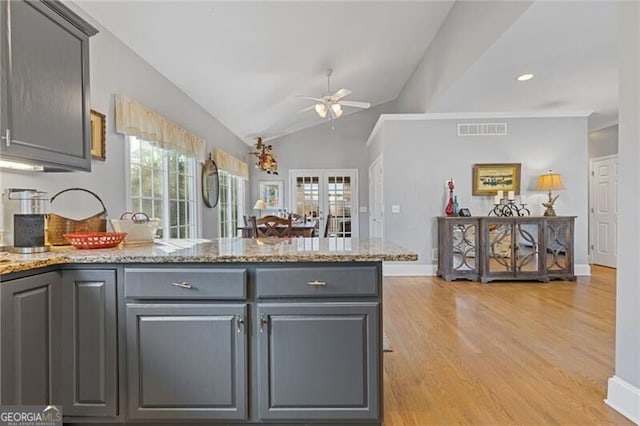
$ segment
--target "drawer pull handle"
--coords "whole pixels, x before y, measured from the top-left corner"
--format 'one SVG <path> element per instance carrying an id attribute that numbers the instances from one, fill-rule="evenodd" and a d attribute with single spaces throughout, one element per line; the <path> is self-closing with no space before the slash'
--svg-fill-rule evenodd
<path id="1" fill-rule="evenodd" d="M 194 289 L 194 287 L 190 284 L 186 282 L 179 283 L 175 282 L 172 283 L 173 286 L 188 289 Z"/>
<path id="2" fill-rule="evenodd" d="M 326 286 L 326 282 L 322 281 L 314 280 L 316 281 L 311 281 L 306 283 L 309 285 L 318 287 L 322 286 L 322 287 Z"/>
<path id="3" fill-rule="evenodd" d="M 244 318 L 240 315 L 236 315 L 236 321 L 237 333 L 241 333 L 241 329 L 244 325 Z"/>

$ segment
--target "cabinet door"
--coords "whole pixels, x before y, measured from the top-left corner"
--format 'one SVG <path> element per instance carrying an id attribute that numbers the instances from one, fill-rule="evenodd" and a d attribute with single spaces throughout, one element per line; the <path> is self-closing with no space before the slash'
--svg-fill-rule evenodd
<path id="1" fill-rule="evenodd" d="M 0 397 L 2 405 L 39 405 L 60 404 L 59 395 L 60 371 L 59 367 L 61 347 L 60 340 L 61 318 L 61 282 L 59 273 L 52 272 L 5 282 L 0 285 L 1 332 L 1 372 L 2 384 Z"/>
<path id="2" fill-rule="evenodd" d="M 126 310 L 129 395 L 129 417 L 133 419 L 247 419 L 246 393 L 247 367 L 246 351 L 247 339 L 245 323 L 247 305 L 183 304 L 127 304 Z"/>
<path id="3" fill-rule="evenodd" d="M 117 342 L 116 299 L 116 270 L 76 270 L 63 272 L 63 340 L 64 344 L 63 371 L 63 397 L 64 415 L 69 416 L 117 416 Z"/>
<path id="4" fill-rule="evenodd" d="M 3 48 L 7 50 L 2 57 L 4 112 L 0 153 L 10 159 L 21 159 L 64 169 L 91 170 L 90 144 L 89 91 L 89 51 L 88 36 L 62 16 L 70 13 L 64 6 L 54 3 L 11 1 L 0 4 L 4 9 L 2 26 Z"/>
<path id="5" fill-rule="evenodd" d="M 259 418 L 263 420 L 340 420 L 357 419 L 380 420 L 381 351 L 379 303 L 320 303 L 258 304 L 258 390 Z"/>
<path id="6" fill-rule="evenodd" d="M 485 250 L 485 254 L 483 272 L 483 281 L 488 277 L 492 279 L 510 279 L 515 277 L 515 266 L 516 262 L 514 245 L 516 228 L 513 221 L 496 220 L 488 218 L 483 222 L 483 238 Z"/>
<path id="7" fill-rule="evenodd" d="M 551 278 L 556 278 L 575 279 L 574 271 L 573 248 L 574 222 L 574 218 L 559 218 L 547 218 L 545 221 L 545 245 L 546 249 L 544 266 L 547 275 Z"/>

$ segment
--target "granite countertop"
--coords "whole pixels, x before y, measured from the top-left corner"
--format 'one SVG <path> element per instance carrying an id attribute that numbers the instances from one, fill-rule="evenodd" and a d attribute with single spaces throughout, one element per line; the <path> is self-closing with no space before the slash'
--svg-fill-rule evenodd
<path id="1" fill-rule="evenodd" d="M 0 275 L 48 266 L 67 264 L 108 263 L 227 263 L 250 262 L 354 262 L 377 261 L 416 261 L 418 255 L 393 243 L 379 239 L 331 238 L 293 238 L 289 239 L 277 238 L 251 239 L 230 238 L 211 240 L 176 240 L 160 241 L 153 244 L 131 246 L 121 245 L 117 248 L 105 249 L 80 250 L 70 246 L 52 248 L 49 252 L 25 255 L 9 253 L 0 258 Z"/>

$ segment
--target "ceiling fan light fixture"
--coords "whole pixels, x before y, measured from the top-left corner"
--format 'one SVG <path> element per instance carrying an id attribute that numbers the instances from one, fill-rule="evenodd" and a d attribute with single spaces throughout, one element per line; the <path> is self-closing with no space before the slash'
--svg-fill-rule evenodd
<path id="1" fill-rule="evenodd" d="M 343 111 L 341 106 L 339 103 L 335 103 L 331 105 L 331 108 L 336 118 L 339 118 L 343 113 Z"/>
<path id="2" fill-rule="evenodd" d="M 327 108 L 324 104 L 320 103 L 317 103 L 315 106 L 315 110 L 318 115 L 322 118 L 326 118 L 327 114 Z"/>

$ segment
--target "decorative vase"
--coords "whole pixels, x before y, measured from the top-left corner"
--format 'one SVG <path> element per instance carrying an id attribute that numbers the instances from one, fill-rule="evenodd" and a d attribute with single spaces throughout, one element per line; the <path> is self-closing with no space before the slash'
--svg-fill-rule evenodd
<path id="1" fill-rule="evenodd" d="M 450 179 L 447 184 L 447 186 L 449 190 L 449 198 L 445 211 L 446 216 L 450 217 L 454 216 L 454 203 L 453 196 L 454 184 L 453 179 Z"/>
<path id="2" fill-rule="evenodd" d="M 457 198 L 457 196 L 454 196 L 453 207 L 453 216 L 459 216 L 459 206 Z"/>
<path id="3" fill-rule="evenodd" d="M 445 212 L 446 216 L 450 217 L 454 216 L 454 202 L 452 197 L 450 197 L 447 205 L 445 209 Z"/>

